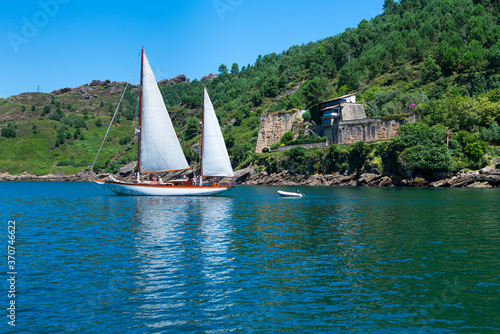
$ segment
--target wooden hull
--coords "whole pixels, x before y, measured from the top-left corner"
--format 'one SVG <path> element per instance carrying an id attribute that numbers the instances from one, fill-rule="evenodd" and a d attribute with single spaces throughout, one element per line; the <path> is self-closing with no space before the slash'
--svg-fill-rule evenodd
<path id="1" fill-rule="evenodd" d="M 230 189 L 230 186 L 177 186 L 158 184 L 140 184 L 121 182 L 94 180 L 90 180 L 99 184 L 106 184 L 110 190 L 119 195 L 134 196 L 208 196 L 215 195 Z"/>

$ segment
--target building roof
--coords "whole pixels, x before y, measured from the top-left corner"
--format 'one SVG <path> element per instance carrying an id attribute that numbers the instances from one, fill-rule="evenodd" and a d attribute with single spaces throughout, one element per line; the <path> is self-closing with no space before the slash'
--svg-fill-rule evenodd
<path id="1" fill-rule="evenodd" d="M 350 94 L 335 98 L 330 100 L 324 101 L 319 104 L 321 104 L 334 101 L 336 100 L 340 100 L 345 98 L 350 97 L 354 95 L 357 95 L 357 92 L 355 93 Z"/>
<path id="2" fill-rule="evenodd" d="M 333 109 L 339 106 L 339 104 L 331 106 L 321 109 L 320 111 L 324 111 Z"/>

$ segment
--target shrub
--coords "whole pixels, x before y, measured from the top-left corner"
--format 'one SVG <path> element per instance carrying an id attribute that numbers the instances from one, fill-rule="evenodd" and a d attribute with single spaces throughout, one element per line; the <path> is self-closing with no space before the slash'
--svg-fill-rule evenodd
<path id="1" fill-rule="evenodd" d="M 200 133 L 201 129 L 200 122 L 199 118 L 193 117 L 191 118 L 190 118 L 186 127 L 184 131 L 183 132 L 183 136 L 185 140 L 189 140 L 193 138 Z"/>
<path id="2" fill-rule="evenodd" d="M 453 164 L 453 160 L 447 151 L 446 146 L 429 146 L 431 147 L 419 145 L 411 147 L 405 149 L 400 156 L 401 161 L 409 168 L 415 168 L 424 171 L 449 171 Z"/>
<path id="3" fill-rule="evenodd" d="M 78 117 L 75 121 L 74 123 L 74 127 L 78 129 L 79 128 L 84 128 L 88 129 L 88 127 L 84 120 L 82 118 Z"/>
<path id="4" fill-rule="evenodd" d="M 125 145 L 127 144 L 131 141 L 131 137 L 129 136 L 123 136 L 125 137 L 121 137 L 119 141 L 120 146 L 121 145 Z"/>
<path id="5" fill-rule="evenodd" d="M 355 143 L 352 147 L 349 153 L 349 166 L 351 170 L 355 170 L 359 172 L 365 163 L 369 151 L 368 147 L 364 142 L 360 141 L 360 142 Z"/>
<path id="6" fill-rule="evenodd" d="M 58 147 L 63 144 L 64 144 L 66 137 L 65 138 L 65 133 L 62 131 L 58 131 L 56 137 L 55 146 Z"/>
<path id="7" fill-rule="evenodd" d="M 101 118 L 97 118 L 95 121 L 95 125 L 98 127 L 102 127 L 102 120 Z"/>
<path id="8" fill-rule="evenodd" d="M 295 136 L 293 132 L 292 131 L 288 131 L 284 133 L 280 140 L 280 143 L 286 144 L 288 142 L 292 140 L 293 140 L 294 136 Z"/>
<path id="9" fill-rule="evenodd" d="M 50 113 L 51 109 L 51 107 L 47 105 L 43 107 L 42 111 L 41 116 L 44 116 Z"/>
<path id="10" fill-rule="evenodd" d="M 460 154 L 460 147 L 455 139 L 450 141 L 450 152 L 446 148 L 446 128 L 441 125 L 437 125 L 430 127 L 426 124 L 418 122 L 416 123 L 407 123 L 398 128 L 397 132 L 398 134 L 393 141 L 386 145 L 382 154 L 385 169 L 396 172 L 398 161 L 404 163 L 407 167 L 414 168 L 424 171 L 450 171 L 456 168 L 451 154 Z"/>
<path id="11" fill-rule="evenodd" d="M 8 123 L 7 127 L 2 128 L 1 135 L 2 137 L 9 138 L 14 138 L 16 137 L 16 133 L 14 127 L 11 123 Z"/>
<path id="12" fill-rule="evenodd" d="M 273 150 L 278 149 L 276 148 L 280 147 L 280 142 L 277 142 L 275 143 L 269 147 L 271 148 L 269 149 Z"/>
<path id="13" fill-rule="evenodd" d="M 108 173 L 115 174 L 119 172 L 120 170 L 120 166 L 117 162 L 113 162 L 107 166 L 106 171 Z"/>
<path id="14" fill-rule="evenodd" d="M 480 139 L 494 145 L 500 145 L 500 126 L 494 121 L 489 128 L 481 128 L 479 132 L 479 135 Z"/>
<path id="15" fill-rule="evenodd" d="M 483 156 L 487 147 L 487 144 L 478 140 L 472 143 L 467 144 L 464 148 L 464 152 L 467 156 L 473 160 L 477 161 L 479 159 Z"/>
<path id="16" fill-rule="evenodd" d="M 306 157 L 306 153 L 307 149 L 302 146 L 297 146 L 285 152 L 285 156 L 287 156 L 289 160 L 289 164 L 288 169 L 298 174 L 303 174 L 307 172 Z"/>
<path id="17" fill-rule="evenodd" d="M 54 111 L 50 113 L 48 117 L 50 120 L 59 121 L 63 118 L 62 117 L 57 111 Z"/>

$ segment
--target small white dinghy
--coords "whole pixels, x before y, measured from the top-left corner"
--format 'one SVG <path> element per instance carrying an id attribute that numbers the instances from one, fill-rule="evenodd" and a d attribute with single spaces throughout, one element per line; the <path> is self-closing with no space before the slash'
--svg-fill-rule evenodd
<path id="1" fill-rule="evenodd" d="M 297 189 L 297 192 L 289 192 L 278 190 L 278 194 L 283 197 L 298 197 L 296 198 L 304 197 L 305 195 L 299 191 Z"/>

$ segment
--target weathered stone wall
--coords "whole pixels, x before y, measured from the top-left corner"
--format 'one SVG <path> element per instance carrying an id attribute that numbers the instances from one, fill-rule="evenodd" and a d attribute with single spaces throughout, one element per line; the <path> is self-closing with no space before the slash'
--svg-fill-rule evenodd
<path id="1" fill-rule="evenodd" d="M 341 106 L 341 121 L 359 120 L 366 119 L 366 115 L 363 104 L 355 103 L 342 103 Z"/>
<path id="2" fill-rule="evenodd" d="M 396 129 L 401 125 L 407 122 L 407 120 L 390 120 L 374 119 L 369 119 L 350 121 L 341 121 L 338 125 L 338 129 L 337 138 L 333 137 L 334 144 L 353 144 L 359 141 L 370 142 L 393 139 L 396 134 Z"/>
<path id="3" fill-rule="evenodd" d="M 259 130 L 258 137 L 256 145 L 256 153 L 262 153 L 262 150 L 267 147 L 268 148 L 273 144 L 279 141 L 283 135 L 287 131 L 291 131 L 296 118 L 301 118 L 301 111 L 297 111 L 292 112 L 288 112 L 266 113 L 261 115 L 260 125 Z"/>

